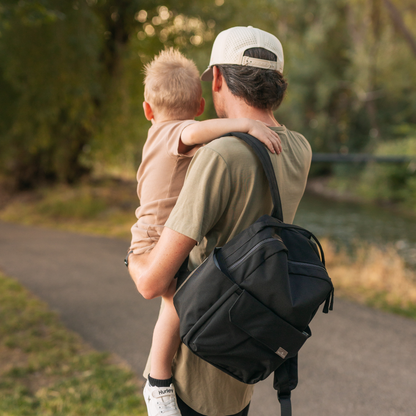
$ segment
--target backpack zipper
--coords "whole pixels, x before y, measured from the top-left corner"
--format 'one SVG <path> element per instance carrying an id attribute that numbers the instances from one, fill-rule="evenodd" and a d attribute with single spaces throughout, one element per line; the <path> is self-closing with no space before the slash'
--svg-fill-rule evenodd
<path id="1" fill-rule="evenodd" d="M 314 267 L 319 268 L 325 271 L 326 271 L 325 267 L 311 263 L 302 262 L 290 260 L 288 260 L 288 263 L 296 264 L 310 267 Z"/>
<path id="2" fill-rule="evenodd" d="M 230 271 L 234 270 L 236 268 L 250 256 L 256 249 L 262 245 L 272 241 L 279 241 L 274 238 L 271 237 L 261 241 L 254 246 L 241 258 L 229 266 L 228 269 Z"/>
<path id="3" fill-rule="evenodd" d="M 296 261 L 288 260 L 288 263 L 296 264 L 309 267 L 314 267 L 323 270 L 327 275 L 327 269 L 326 271 L 325 267 L 311 263 L 301 262 Z M 329 280 L 323 277 L 317 276 L 313 276 L 313 278 L 322 280 L 328 283 L 333 287 L 331 280 L 328 275 Z"/>

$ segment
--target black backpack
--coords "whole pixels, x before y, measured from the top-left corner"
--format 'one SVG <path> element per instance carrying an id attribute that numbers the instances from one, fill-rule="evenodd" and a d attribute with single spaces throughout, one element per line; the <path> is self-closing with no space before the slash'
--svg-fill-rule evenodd
<path id="1" fill-rule="evenodd" d="M 271 216 L 265 215 L 220 248 L 216 248 L 200 266 L 189 275 L 174 295 L 174 304 L 180 318 L 180 336 L 184 344 L 198 356 L 241 382 L 252 384 L 264 379 L 274 372 L 274 387 L 278 393 L 282 416 L 291 416 L 290 394 L 297 384 L 297 352 L 311 335 L 309 324 L 321 304 L 324 303 L 323 312 L 332 311 L 334 288 L 326 270 L 323 250 L 318 240 L 308 231 L 298 226 L 284 223 L 278 187 L 273 167 L 267 149 L 249 134 L 231 133 L 248 143 L 260 159 L 269 182 L 274 206 Z"/>

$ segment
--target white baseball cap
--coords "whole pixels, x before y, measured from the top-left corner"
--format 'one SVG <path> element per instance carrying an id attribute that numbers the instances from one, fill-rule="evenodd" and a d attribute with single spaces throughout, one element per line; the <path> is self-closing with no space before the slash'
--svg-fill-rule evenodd
<path id="1" fill-rule="evenodd" d="M 228 29 L 219 33 L 214 42 L 209 65 L 207 69 L 201 76 L 201 80 L 206 81 L 212 81 L 213 77 L 213 73 L 212 66 L 224 64 L 249 66 L 283 72 L 284 59 L 282 46 L 280 41 L 273 35 L 260 29 L 254 28 L 252 26 L 244 27 L 239 26 Z M 262 48 L 274 53 L 277 57 L 277 61 L 271 61 L 243 56 L 245 51 L 252 48 Z"/>

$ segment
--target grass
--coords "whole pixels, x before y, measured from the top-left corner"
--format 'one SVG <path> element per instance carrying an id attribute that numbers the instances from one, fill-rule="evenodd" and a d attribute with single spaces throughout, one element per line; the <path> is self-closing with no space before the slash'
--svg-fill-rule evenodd
<path id="1" fill-rule="evenodd" d="M 355 253 L 348 253 L 344 250 L 337 250 L 334 244 L 327 240 L 322 241 L 326 259 L 326 265 L 336 290 L 336 294 L 364 304 L 397 314 L 416 319 L 416 272 L 407 268 L 402 257 L 397 252 L 393 246 L 380 247 L 373 245 L 357 243 Z"/>
<path id="2" fill-rule="evenodd" d="M 104 235 L 129 240 L 131 236 L 130 229 L 136 220 L 134 213 L 139 204 L 136 192 L 136 185 L 134 181 L 105 180 L 81 184 L 75 187 L 61 186 L 6 196 L 2 202 L 0 197 L 0 219 L 4 221 L 13 222 L 29 225 L 36 225 L 83 233 Z"/>
<path id="3" fill-rule="evenodd" d="M 140 394 L 141 384 L 128 367 L 115 357 L 109 354 L 94 351 L 81 340 L 79 336 L 67 330 L 60 322 L 57 316 L 49 310 L 47 306 L 32 295 L 16 281 L 0 273 L 0 415 L 5 416 L 24 416 L 28 415 L 57 416 L 81 416 L 85 415 L 128 416 L 132 415 L 143 416 L 147 414 Z"/>

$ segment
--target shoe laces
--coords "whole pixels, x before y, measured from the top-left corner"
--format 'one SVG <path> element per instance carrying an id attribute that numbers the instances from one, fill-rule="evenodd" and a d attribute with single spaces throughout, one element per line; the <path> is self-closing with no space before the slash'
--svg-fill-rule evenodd
<path id="1" fill-rule="evenodd" d="M 160 395 L 156 400 L 156 404 L 158 407 L 161 415 L 162 414 L 168 416 L 174 416 L 178 415 L 178 410 L 174 394 L 170 393 L 164 395 Z"/>

